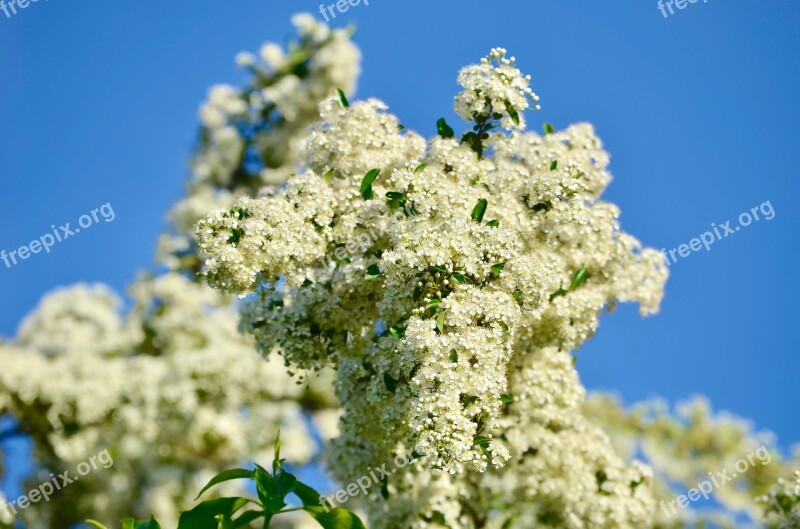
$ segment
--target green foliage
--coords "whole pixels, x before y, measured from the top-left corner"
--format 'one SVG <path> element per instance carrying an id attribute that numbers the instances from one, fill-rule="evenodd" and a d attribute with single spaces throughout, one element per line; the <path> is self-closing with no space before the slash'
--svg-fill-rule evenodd
<path id="1" fill-rule="evenodd" d="M 239 469 L 225 470 L 214 477 L 201 489 L 198 498 L 210 489 L 224 482 L 241 479 L 248 479 L 255 482 L 258 500 L 241 497 L 226 497 L 204 501 L 191 510 L 181 513 L 177 529 L 231 529 L 251 527 L 253 522 L 263 518 L 263 528 L 267 529 L 273 517 L 283 513 L 303 511 L 313 518 L 323 529 L 366 529 L 363 523 L 356 514 L 346 509 L 323 506 L 320 500 L 321 496 L 317 491 L 301 482 L 292 474 L 286 471 L 283 466 L 284 460 L 280 458 L 280 432 L 275 442 L 275 454 L 271 472 L 257 464 L 255 470 Z M 153 517 L 148 520 L 136 520 L 130 517 L 122 521 L 121 529 L 162 529 Z M 302 505 L 288 508 L 287 497 L 293 493 L 300 501 Z M 109 529 L 97 520 L 85 520 L 88 524 L 98 529 Z"/>
<path id="2" fill-rule="evenodd" d="M 337 93 L 338 91 L 340 105 L 344 108 L 348 108 L 350 105 L 348 100 L 343 90 L 339 88 L 337 88 Z"/>
<path id="3" fill-rule="evenodd" d="M 454 130 L 448 125 L 444 118 L 440 118 L 437 122 L 437 131 L 440 136 L 444 138 L 454 138 L 455 134 Z"/>
<path id="4" fill-rule="evenodd" d="M 474 208 L 471 214 L 471 219 L 477 222 L 481 223 L 485 214 L 489 202 L 485 199 L 480 199 Z"/>
<path id="5" fill-rule="evenodd" d="M 360 188 L 360 194 L 364 200 L 370 200 L 373 196 L 373 190 L 372 186 L 374 182 L 380 174 L 380 169 L 372 169 L 365 175 L 362 181 Z"/>

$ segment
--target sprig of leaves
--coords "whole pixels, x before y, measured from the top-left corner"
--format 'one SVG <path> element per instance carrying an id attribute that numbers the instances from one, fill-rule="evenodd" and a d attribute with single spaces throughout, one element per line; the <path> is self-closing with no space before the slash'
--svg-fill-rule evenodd
<path id="1" fill-rule="evenodd" d="M 210 489 L 224 482 L 241 479 L 248 479 L 255 482 L 258 500 L 241 497 L 226 497 L 204 501 L 191 510 L 181 513 L 177 529 L 231 529 L 249 527 L 251 523 L 262 518 L 264 529 L 268 528 L 273 517 L 286 512 L 304 511 L 309 515 L 324 529 L 366 529 L 363 523 L 355 513 L 346 509 L 324 507 L 320 501 L 322 497 L 317 491 L 301 482 L 284 468 L 284 459 L 280 459 L 280 432 L 274 444 L 275 453 L 271 472 L 259 465 L 253 470 L 238 468 L 223 471 L 211 479 L 200 491 L 198 498 Z M 162 529 L 153 517 L 148 520 L 136 520 L 130 517 L 122 521 L 122 529 Z M 301 502 L 301 506 L 288 508 L 287 497 L 293 493 Z M 108 529 L 105 525 L 95 520 L 85 521 L 98 529 Z"/>

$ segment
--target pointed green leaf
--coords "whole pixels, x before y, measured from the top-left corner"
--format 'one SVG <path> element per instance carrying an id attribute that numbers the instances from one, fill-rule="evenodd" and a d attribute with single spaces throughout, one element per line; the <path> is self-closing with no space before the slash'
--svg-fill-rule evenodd
<path id="1" fill-rule="evenodd" d="M 507 394 L 501 394 L 500 398 L 501 402 L 505 403 L 509 403 L 513 402 L 514 398 Z"/>
<path id="2" fill-rule="evenodd" d="M 324 508 L 320 507 L 306 507 L 305 511 L 315 519 L 323 529 L 366 529 L 363 523 L 357 515 L 345 509 L 337 508 L 326 512 Z"/>
<path id="3" fill-rule="evenodd" d="M 381 172 L 380 169 L 372 169 L 365 175 L 362 181 L 360 188 L 360 193 L 363 199 L 367 200 L 371 199 L 373 195 L 373 191 L 372 186 L 374 182 Z"/>
<path id="4" fill-rule="evenodd" d="M 488 226 L 493 227 L 499 227 L 500 223 L 500 221 L 496 219 L 495 219 L 488 222 Z"/>
<path id="5" fill-rule="evenodd" d="M 231 518 L 236 512 L 249 503 L 255 503 L 247 498 L 231 497 L 211 500 L 202 503 L 193 509 L 181 514 L 179 522 L 178 529 L 218 529 L 219 523 L 216 517 L 222 515 Z"/>
<path id="6" fill-rule="evenodd" d="M 548 123 L 544 123 L 544 133 L 545 135 L 555 133 L 555 129 L 552 124 Z"/>
<path id="7" fill-rule="evenodd" d="M 520 118 L 518 113 L 516 109 L 512 106 L 510 102 L 506 100 L 505 103 L 505 107 L 507 112 L 517 126 L 520 124 Z"/>
<path id="8" fill-rule="evenodd" d="M 280 429 L 278 429 L 277 435 L 274 444 L 274 454 L 273 467 L 278 466 L 282 466 L 281 462 L 280 453 L 281 444 Z"/>
<path id="9" fill-rule="evenodd" d="M 471 214 L 471 219 L 479 223 L 482 222 L 485 213 L 487 209 L 488 203 L 487 199 L 480 199 L 477 203 Z"/>
<path id="10" fill-rule="evenodd" d="M 445 312 L 447 311 L 440 311 L 436 319 L 436 326 L 440 333 L 444 333 L 444 322 Z"/>
<path id="11" fill-rule="evenodd" d="M 301 501 L 305 507 L 317 506 L 321 506 L 320 500 L 321 494 L 311 487 L 300 482 L 297 482 L 294 493 Z"/>
<path id="12" fill-rule="evenodd" d="M 343 108 L 348 108 L 350 105 L 348 100 L 345 94 L 342 89 L 337 88 L 337 91 L 339 96 L 339 100 L 342 107 Z"/>
<path id="13" fill-rule="evenodd" d="M 216 485 L 223 482 L 238 479 L 249 479 L 253 477 L 253 471 L 242 469 L 229 469 L 231 470 L 226 470 L 213 477 L 202 489 L 195 499 L 196 500 L 206 491 Z"/>
<path id="14" fill-rule="evenodd" d="M 584 264 L 580 269 L 575 272 L 573 276 L 571 281 L 570 290 L 573 291 L 585 282 L 589 275 L 587 267 Z"/>
<path id="15" fill-rule="evenodd" d="M 558 161 L 556 160 L 552 162 L 550 166 L 550 170 L 552 171 L 556 169 L 558 165 Z"/>
<path id="16" fill-rule="evenodd" d="M 458 363 L 458 355 L 456 349 L 451 349 L 449 357 L 450 361 L 454 363 Z"/>
<path id="17" fill-rule="evenodd" d="M 414 171 L 415 174 L 417 174 L 423 171 L 428 165 L 427 163 L 423 163 L 417 167 Z"/>
<path id="18" fill-rule="evenodd" d="M 88 519 L 84 521 L 98 529 L 108 529 L 107 527 L 98 521 L 92 519 Z"/>

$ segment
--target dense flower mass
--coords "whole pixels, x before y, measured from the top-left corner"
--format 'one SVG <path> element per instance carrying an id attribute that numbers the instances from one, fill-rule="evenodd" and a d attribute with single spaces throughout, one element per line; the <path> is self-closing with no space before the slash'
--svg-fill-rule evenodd
<path id="1" fill-rule="evenodd" d="M 769 493 L 761 499 L 762 503 L 766 506 L 767 513 L 774 515 L 779 521 L 778 529 L 797 529 L 800 525 L 800 471 L 796 471 L 791 480 L 779 479 L 777 483 Z"/>
<path id="2" fill-rule="evenodd" d="M 265 186 L 283 183 L 293 172 L 302 156 L 305 129 L 319 119 L 318 103 L 340 89 L 346 94 L 353 92 L 360 69 L 360 53 L 352 42 L 349 31 L 329 28 L 305 13 L 292 17 L 298 33 L 286 50 L 274 43 L 267 43 L 260 49 L 260 59 L 246 51 L 237 56 L 237 63 L 251 75 L 246 86 L 216 85 L 209 90 L 208 99 L 198 112 L 201 123 L 200 144 L 191 160 L 192 176 L 186 197 L 175 204 L 170 213 L 173 228 L 159 240 L 159 256 L 170 268 L 178 270 L 194 270 L 197 265 L 193 233 L 195 224 L 211 210 L 229 206 L 237 196 L 257 193 Z"/>
<path id="3" fill-rule="evenodd" d="M 258 349 L 266 355 L 277 347 L 291 370 L 337 368 L 336 390 L 345 412 L 329 456 L 334 473 L 344 482 L 402 453 L 426 457 L 393 475 L 367 504 L 375 527 L 481 526 L 477 515 L 464 506 L 479 501 L 496 470 L 502 468 L 509 505 L 498 527 L 529 527 L 533 521 L 544 527 L 644 527 L 650 522 L 653 510 L 649 469 L 637 463 L 629 465 L 613 453 L 608 437 L 582 417 L 583 392 L 568 353 L 594 334 L 602 309 L 620 301 L 638 302 L 644 314 L 657 310 L 667 272 L 659 255 L 619 229 L 619 209 L 599 198 L 610 180 L 607 156 L 589 124 L 541 134 L 520 132 L 521 114 L 535 96 L 504 50 L 496 49 L 479 66 L 466 68 L 459 77 L 465 90 L 456 98 L 457 111 L 475 125 L 459 139 L 442 119 L 439 123 L 440 136 L 424 143 L 417 134 L 401 129 L 382 103 L 372 100 L 351 104 L 340 96 L 321 103 L 323 123 L 311 129 L 306 147 L 306 169 L 269 196 L 238 199 L 231 208 L 212 213 L 197 226 L 206 278 L 213 287 L 239 294 L 256 293 L 243 306 L 242 326 L 255 336 Z"/>
<path id="4" fill-rule="evenodd" d="M 287 178 L 297 164 L 305 127 L 319 118 L 318 103 L 341 88 L 347 93 L 354 89 L 360 58 L 346 31 L 330 29 L 305 14 L 293 18 L 299 33 L 286 50 L 270 42 L 261 49 L 262 63 L 246 53 L 237 58 L 252 78 L 243 89 L 221 84 L 212 88 L 200 112 L 201 142 L 192 160 L 192 175 L 187 194 L 171 211 L 171 230 L 160 238 L 159 256 L 173 270 L 156 277 L 143 276 L 131 285 L 132 308 L 121 316 L 122 300 L 107 287 L 82 285 L 50 293 L 23 323 L 14 341 L 0 344 L 0 417 L 9 414 L 9 431 L 0 431 L 0 443 L 6 433 L 29 435 L 34 444 L 35 467 L 27 482 L 36 485 L 51 472 L 62 472 L 107 448 L 114 456 L 113 469 L 91 474 L 38 507 L 19 511 L 16 519 L 33 529 L 62 529 L 89 517 L 111 521 L 129 515 L 156 515 L 166 527 L 173 526 L 180 510 L 190 507 L 198 488 L 215 471 L 250 459 L 267 460 L 278 427 L 282 427 L 286 456 L 296 463 L 308 462 L 318 449 L 310 417 L 327 439 L 335 428 L 337 414 L 328 376 L 299 386 L 277 359 L 267 364 L 253 351 L 252 339 L 239 335 L 233 297 L 220 295 L 195 282 L 192 272 L 198 263 L 194 240 L 194 224 L 212 209 L 233 202 L 234 198 Z M 13 512 L 0 506 L 0 528 L 12 522 Z"/>
<path id="5" fill-rule="evenodd" d="M 282 428 L 288 456 L 299 462 L 308 461 L 316 451 L 299 402 L 308 397 L 306 388 L 287 377 L 280 362 L 265 362 L 253 352 L 251 341 L 238 333 L 235 312 L 226 298 L 180 276 L 171 274 L 155 279 L 143 278 L 133 286 L 134 308 L 122 319 L 117 314 L 119 299 L 104 286 L 79 286 L 54 292 L 24 322 L 15 345 L 0 345 L 0 393 L 10 396 L 4 408 L 24 421 L 21 427 L 36 440 L 36 458 L 51 471 L 63 472 L 107 449 L 114 457 L 114 466 L 109 470 L 97 471 L 65 489 L 50 502 L 19 513 L 31 527 L 64 527 L 101 508 L 104 515 L 121 517 L 131 512 L 131 499 L 136 499 L 135 510 L 141 517 L 155 512 L 166 523 L 174 523 L 180 508 L 189 506 L 199 486 L 221 466 L 234 465 L 248 458 L 268 459 L 278 427 Z M 32 477 L 32 486 L 42 480 Z M 234 362 L 238 369 L 227 369 Z"/>

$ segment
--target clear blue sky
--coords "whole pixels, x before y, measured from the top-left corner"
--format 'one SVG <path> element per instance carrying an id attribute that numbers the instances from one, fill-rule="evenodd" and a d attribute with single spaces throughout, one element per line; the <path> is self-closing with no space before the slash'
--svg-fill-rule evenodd
<path id="1" fill-rule="evenodd" d="M 795 0 L 712 0 L 693 4 L 665 19 L 654 0 L 468 1 L 373 0 L 337 17 L 336 24 L 356 23 L 365 66 L 358 97 L 381 96 L 407 125 L 430 136 L 440 115 L 456 123 L 452 110 L 456 71 L 496 46 L 507 47 L 532 79 L 544 109 L 528 119 L 537 130 L 545 120 L 561 127 L 576 121 L 592 121 L 611 152 L 614 180 L 606 196 L 621 206 L 623 227 L 651 246 L 673 248 L 720 224 L 769 199 L 776 214 L 771 221 L 762 220 L 673 265 L 662 314 L 642 321 L 628 306 L 605 318 L 597 337 L 579 353 L 581 374 L 588 387 L 616 389 L 629 403 L 658 393 L 673 401 L 697 393 L 708 395 L 717 407 L 752 419 L 758 427 L 776 431 L 783 446 L 800 441 L 800 357 L 797 344 L 799 284 L 798 278 L 800 94 L 800 4 Z M 57 286 L 82 281 L 102 281 L 122 290 L 140 269 L 152 266 L 155 238 L 164 225 L 163 214 L 182 191 L 186 159 L 195 138 L 196 110 L 209 84 L 242 79 L 232 61 L 235 53 L 290 34 L 289 15 L 300 10 L 318 12 L 319 2 L 173 0 L 129 2 L 42 0 L 8 19 L 0 11 L 0 176 L 0 249 L 11 250 L 101 205 L 111 201 L 116 217 L 8 270 L 0 261 L 0 335 L 12 336 L 21 317 L 33 308 L 42 294 Z"/>

